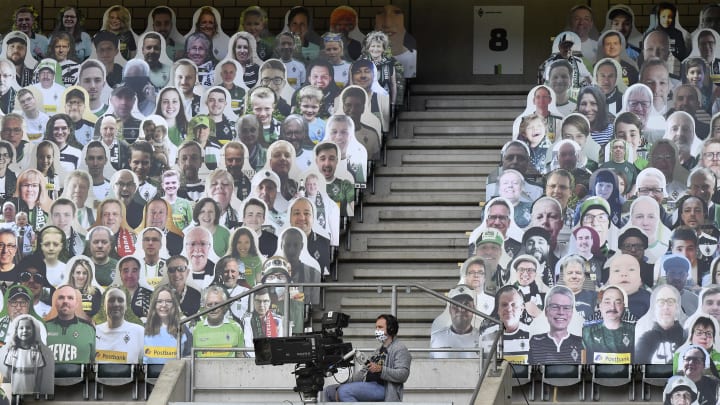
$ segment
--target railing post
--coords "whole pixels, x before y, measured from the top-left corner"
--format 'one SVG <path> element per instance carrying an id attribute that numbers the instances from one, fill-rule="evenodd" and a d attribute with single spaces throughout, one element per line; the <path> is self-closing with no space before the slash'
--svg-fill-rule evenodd
<path id="1" fill-rule="evenodd" d="M 397 290 L 397 285 L 393 284 L 391 288 L 391 314 L 396 317 L 397 317 L 397 301 L 398 297 Z"/>
<path id="2" fill-rule="evenodd" d="M 291 336 L 290 321 L 289 303 L 290 297 L 289 288 L 290 290 L 290 285 L 286 282 L 283 296 L 284 294 L 283 311 L 283 325 L 285 332 L 285 336 Z"/>

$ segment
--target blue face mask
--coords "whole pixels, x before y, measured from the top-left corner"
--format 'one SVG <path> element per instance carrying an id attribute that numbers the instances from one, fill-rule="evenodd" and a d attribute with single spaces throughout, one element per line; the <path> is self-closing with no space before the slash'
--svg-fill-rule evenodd
<path id="1" fill-rule="evenodd" d="M 388 336 L 386 334 L 384 330 L 377 330 L 376 328 L 375 333 L 375 337 L 379 342 L 383 343 L 387 340 Z"/>

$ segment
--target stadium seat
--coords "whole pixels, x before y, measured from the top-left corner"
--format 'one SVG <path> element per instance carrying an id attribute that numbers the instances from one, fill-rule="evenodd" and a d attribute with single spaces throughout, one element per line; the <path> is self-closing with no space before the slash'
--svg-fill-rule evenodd
<path id="1" fill-rule="evenodd" d="M 666 385 L 668 378 L 673 375 L 672 364 L 649 364 L 640 366 L 642 369 L 641 396 L 644 401 L 650 400 L 650 394 L 649 385 L 663 387 Z"/>
<path id="2" fill-rule="evenodd" d="M 591 392 L 593 401 L 599 401 L 600 395 L 599 386 L 616 387 L 630 383 L 629 394 L 629 400 L 634 400 L 635 396 L 635 386 L 632 373 L 633 369 L 632 365 L 628 364 L 599 364 L 597 365 L 591 365 L 590 369 L 592 377 L 591 382 Z"/>
<path id="3" fill-rule="evenodd" d="M 581 388 L 579 391 L 579 400 L 584 402 L 585 396 L 585 385 L 582 376 L 582 365 L 577 365 L 554 364 L 552 365 L 544 365 L 540 366 L 541 378 L 541 394 L 543 400 L 549 400 L 549 388 L 545 385 L 554 386 L 571 386 L 580 383 Z"/>
<path id="4" fill-rule="evenodd" d="M 144 365 L 143 364 L 144 380 L 143 386 L 144 390 L 144 400 L 147 400 L 148 396 L 148 385 L 155 385 L 158 379 L 163 368 L 164 364 L 148 364 Z"/>
<path id="5" fill-rule="evenodd" d="M 95 369 L 96 375 L 94 397 L 97 401 L 103 399 L 103 390 L 102 385 L 119 386 L 134 382 L 134 385 L 132 393 L 132 399 L 137 401 L 138 395 L 138 382 L 135 371 L 136 365 L 130 364 L 96 364 Z"/>
<path id="6" fill-rule="evenodd" d="M 86 369 L 86 365 L 80 364 L 56 363 L 55 366 L 55 373 L 54 384 L 60 386 L 68 386 L 77 384 L 83 382 L 83 398 L 87 400 L 89 397 L 89 377 Z"/>
<path id="7" fill-rule="evenodd" d="M 512 387 L 519 387 L 524 385 L 530 383 L 530 391 L 529 400 L 534 402 L 535 396 L 535 389 L 534 370 L 533 366 L 524 364 L 516 364 L 508 363 L 512 370 Z"/>

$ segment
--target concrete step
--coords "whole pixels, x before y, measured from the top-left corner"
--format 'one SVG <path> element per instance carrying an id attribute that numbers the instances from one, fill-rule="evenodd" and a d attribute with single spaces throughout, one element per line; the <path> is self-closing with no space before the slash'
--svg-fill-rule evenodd
<path id="1" fill-rule="evenodd" d="M 535 85 L 521 84 L 508 84 L 496 85 L 474 84 L 412 84 L 410 90 L 411 96 L 426 95 L 456 95 L 469 94 L 506 95 L 521 96 L 526 95 Z"/>
<path id="2" fill-rule="evenodd" d="M 420 191 L 417 193 L 395 193 L 391 195 L 381 195 L 381 193 L 371 194 L 366 194 L 364 205 L 392 205 L 397 206 L 428 205 L 451 206 L 455 207 L 464 206 L 477 206 L 479 201 L 485 201 L 485 193 L 477 190 L 469 190 L 464 193 L 429 193 Z"/>
<path id="3" fill-rule="evenodd" d="M 483 210 L 479 207 L 471 209 L 457 209 L 449 208 L 439 209 L 436 207 L 415 207 L 411 208 L 393 207 L 379 210 L 378 215 L 379 220 L 386 221 L 422 221 L 426 222 L 430 220 L 444 221 L 449 220 L 466 220 L 469 218 L 479 218 Z"/>
<path id="4" fill-rule="evenodd" d="M 364 266 L 360 268 L 353 269 L 353 277 L 357 280 L 367 279 L 371 280 L 390 279 L 408 281 L 422 280 L 423 283 L 430 280 L 442 280 L 455 279 L 459 282 L 459 268 L 442 268 L 438 266 L 428 269 L 412 267 L 404 268 L 400 271 L 392 271 L 385 268 L 368 268 Z"/>
<path id="5" fill-rule="evenodd" d="M 425 165 L 415 164 L 407 166 L 379 166 L 375 172 L 376 178 L 383 177 L 403 177 L 416 176 L 431 177 L 435 179 L 440 176 L 446 176 L 451 173 L 453 177 L 459 178 L 464 177 L 473 177 L 472 181 L 485 182 L 487 174 L 497 169 L 499 163 L 495 162 L 479 162 L 471 166 L 464 167 L 436 165 Z"/>
<path id="6" fill-rule="evenodd" d="M 485 192 L 485 185 L 479 186 L 478 182 L 466 181 L 430 181 L 394 181 L 390 183 L 390 192 L 417 192 L 421 193 L 444 192 L 462 192 L 468 190 L 481 191 Z"/>
<path id="7" fill-rule="evenodd" d="M 359 271 L 366 271 L 383 270 L 390 273 L 397 272 L 404 272 L 410 269 L 414 271 L 440 271 L 447 268 L 446 266 L 442 266 L 435 263 L 416 262 L 414 263 L 374 263 L 370 262 L 361 264 L 341 261 L 339 265 L 341 269 L 346 269 L 350 271 L 358 270 Z"/>
<path id="8" fill-rule="evenodd" d="M 443 222 L 439 223 L 431 222 L 408 222 L 372 223 L 367 221 L 362 223 L 353 222 L 352 230 L 352 234 L 365 233 L 377 233 L 381 232 L 388 233 L 421 233 L 428 234 L 450 232 L 454 232 L 463 233 L 471 231 L 481 224 L 479 220 L 468 219 L 467 221 L 461 222 Z"/>
<path id="9" fill-rule="evenodd" d="M 479 163 L 483 163 L 487 165 L 498 164 L 500 159 L 498 150 L 494 149 L 472 152 L 464 151 L 456 151 L 452 150 L 441 153 L 423 150 L 422 151 L 402 152 L 401 157 L 400 164 L 405 165 L 413 165 L 417 164 L 424 165 L 461 166 L 471 166 Z M 392 151 L 389 156 L 399 152 L 397 151 Z"/>
<path id="10" fill-rule="evenodd" d="M 502 132 L 493 132 L 490 134 L 482 134 L 475 132 L 475 128 L 454 128 L 438 132 L 437 129 L 443 127 L 415 127 L 414 137 L 393 139 L 388 142 L 387 148 L 391 150 L 406 149 L 410 150 L 425 149 L 431 149 L 437 151 L 441 148 L 464 149 L 478 149 L 483 150 L 491 148 L 500 150 L 504 144 L 511 139 L 505 132 L 508 132 L 508 128 L 504 128 Z"/>
<path id="11" fill-rule="evenodd" d="M 359 349 L 364 349 L 365 354 L 369 356 L 378 347 L 378 343 L 374 336 L 375 327 L 373 322 L 367 329 L 359 331 L 357 335 L 348 333 L 343 336 L 343 341 L 352 343 L 353 347 Z M 402 319 L 403 323 L 400 327 L 400 331 L 399 335 L 403 343 L 409 348 L 430 348 L 430 337 L 429 328 L 425 331 L 418 331 L 411 334 L 405 334 L 405 322 L 410 321 L 407 319 Z M 427 353 L 414 352 L 412 355 L 414 360 L 421 358 L 429 358 Z M 413 402 L 418 405 L 446 405 L 446 403 L 434 402 L 429 403 L 424 402 Z M 406 389 L 405 398 L 407 398 L 407 388 Z M 407 399 L 403 403 L 408 403 Z"/>
<path id="12" fill-rule="evenodd" d="M 526 99 L 520 99 L 516 97 L 505 100 L 489 99 L 485 97 L 475 98 L 459 98 L 453 97 L 446 99 L 442 99 L 439 97 L 434 97 L 425 101 L 425 109 L 430 110 L 474 110 L 478 109 L 495 110 L 517 109 L 520 113 L 524 110 L 527 104 Z M 502 101 L 500 104 L 498 101 Z"/>
<path id="13" fill-rule="evenodd" d="M 474 180 L 484 181 L 487 174 L 497 169 L 499 165 L 497 162 L 477 162 L 475 165 L 463 167 L 437 164 L 428 165 L 416 164 L 405 166 L 387 165 L 389 166 L 378 166 L 376 172 L 376 177 L 387 177 L 392 176 L 397 177 L 418 176 L 429 177 L 446 176 L 450 174 L 455 177 L 466 177 L 471 176 L 477 178 Z M 499 161 L 499 152 L 497 159 Z"/>
<path id="14" fill-rule="evenodd" d="M 341 302 L 344 308 L 371 308 L 381 306 L 386 307 L 391 305 L 391 297 L 369 297 L 355 296 L 353 297 L 344 297 Z M 417 309 L 426 307 L 435 309 L 440 308 L 438 315 L 445 306 L 444 303 L 431 297 L 411 296 L 406 298 L 404 295 L 400 295 L 398 299 L 398 305 L 406 306 L 412 306 Z"/>
<path id="15" fill-rule="evenodd" d="M 420 232 L 412 233 L 414 232 L 407 232 L 407 238 L 402 238 L 398 236 L 396 232 L 386 231 L 381 230 L 372 234 L 362 233 L 360 235 L 368 240 L 377 239 L 377 240 L 386 239 L 402 240 L 409 239 L 417 239 L 419 243 L 424 243 L 421 241 L 428 241 L 428 243 L 453 239 L 460 238 L 467 240 L 467 236 L 466 232 L 438 232 L 427 234 Z M 391 228 L 394 224 L 389 222 L 386 227 Z"/>
<path id="16" fill-rule="evenodd" d="M 378 283 L 391 283 L 398 284 L 401 291 L 406 291 L 408 285 L 413 285 L 418 284 L 430 289 L 438 291 L 447 291 L 457 285 L 459 279 L 455 278 L 449 278 L 445 280 L 411 280 L 391 279 L 361 279 L 353 280 L 351 273 L 344 274 L 342 270 L 340 272 L 341 281 L 348 282 L 355 281 L 359 283 L 365 283 L 369 284 Z M 329 289 L 326 286 L 326 308 L 335 309 L 341 308 L 340 303 L 342 297 L 361 292 L 369 292 L 376 291 L 378 287 L 358 288 L 333 287 Z M 390 287 L 385 287 L 385 291 L 390 291 Z M 414 289 L 410 288 L 411 292 Z"/>
<path id="17" fill-rule="evenodd" d="M 351 239 L 351 250 L 355 252 L 366 252 L 369 254 L 376 252 L 388 250 L 421 251 L 432 251 L 436 249 L 451 249 L 455 248 L 459 249 L 463 248 L 467 251 L 468 239 L 465 231 L 448 233 L 436 233 L 428 234 L 407 232 L 404 237 L 395 232 L 389 232 L 379 231 L 374 233 L 353 233 L 350 235 Z M 388 224 L 388 228 L 392 227 L 392 224 Z M 341 253 L 341 258 L 345 257 Z"/>
<path id="18" fill-rule="evenodd" d="M 371 253 L 360 251 L 345 251 L 341 253 L 341 257 L 344 262 L 371 262 L 375 261 L 411 263 L 419 261 L 455 263 L 467 257 L 467 245 L 453 249 L 446 248 L 444 249 L 437 249 L 430 251 L 425 250 L 412 252 L 401 250 L 390 250 L 376 251 Z"/>
<path id="19" fill-rule="evenodd" d="M 417 122 L 432 121 L 454 123 L 461 121 L 488 120 L 492 121 L 499 120 L 508 121 L 512 122 L 522 111 L 517 111 L 510 109 L 501 112 L 473 111 L 404 111 L 399 113 L 398 118 L 401 125 L 410 122 Z"/>
<path id="20" fill-rule="evenodd" d="M 459 136 L 466 136 L 479 137 L 480 142 L 476 147 L 492 147 L 496 145 L 502 145 L 512 138 L 512 123 L 508 124 L 500 123 L 502 124 L 474 126 L 422 126 L 416 125 L 412 133 L 417 137 L 439 137 L 451 135 L 456 137 Z"/>
<path id="21" fill-rule="evenodd" d="M 374 322 L 355 322 L 352 318 L 349 327 L 343 328 L 344 336 L 349 337 L 356 336 L 361 337 L 367 334 L 369 329 L 371 332 L 374 328 Z M 406 336 L 422 336 L 429 337 L 430 334 L 431 324 L 426 325 L 416 324 L 410 324 L 406 325 L 402 324 L 402 335 L 404 340 Z"/>
<path id="22" fill-rule="evenodd" d="M 398 318 L 408 322 L 431 322 L 442 312 L 436 308 L 412 308 L 399 306 L 398 311 Z M 365 319 L 374 321 L 378 315 L 383 312 L 381 308 L 380 312 L 376 306 L 375 308 L 352 310 L 354 309 L 342 310 L 345 312 L 353 319 Z M 383 308 L 390 309 L 389 302 L 388 306 Z"/>
<path id="23" fill-rule="evenodd" d="M 374 250 L 400 249 L 409 250 L 427 250 L 439 248 L 457 248 L 459 247 L 467 249 L 467 238 L 396 238 L 386 238 L 375 236 L 367 236 L 367 250 Z"/>

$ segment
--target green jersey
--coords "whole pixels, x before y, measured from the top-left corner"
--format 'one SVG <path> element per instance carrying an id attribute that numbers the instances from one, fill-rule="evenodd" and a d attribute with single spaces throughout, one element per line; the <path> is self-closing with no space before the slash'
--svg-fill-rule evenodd
<path id="1" fill-rule="evenodd" d="M 113 258 L 109 258 L 108 262 L 104 264 L 99 265 L 95 263 L 95 276 L 96 280 L 101 286 L 106 287 L 110 285 L 114 282 L 114 274 L 117 264 L 117 260 Z"/>
<path id="2" fill-rule="evenodd" d="M 341 216 L 349 216 L 348 208 L 349 204 L 353 203 L 355 199 L 355 191 L 354 184 L 346 180 L 335 178 L 333 181 L 327 184 L 326 189 L 328 196 L 339 205 Z"/>
<path id="3" fill-rule="evenodd" d="M 200 348 L 240 348 L 244 346 L 244 340 L 243 331 L 240 325 L 234 321 L 225 319 L 221 325 L 217 326 L 212 326 L 208 324 L 206 320 L 196 326 L 193 332 L 193 347 Z M 242 357 L 243 353 L 239 352 L 235 354 L 231 352 L 199 352 L 197 357 Z"/>
<path id="4" fill-rule="evenodd" d="M 95 356 L 95 345 L 96 337 L 95 328 L 89 323 L 76 317 L 71 320 L 65 321 L 55 318 L 46 322 L 47 334 L 47 344 L 54 355 L 55 363 L 88 364 L 93 363 Z"/>

